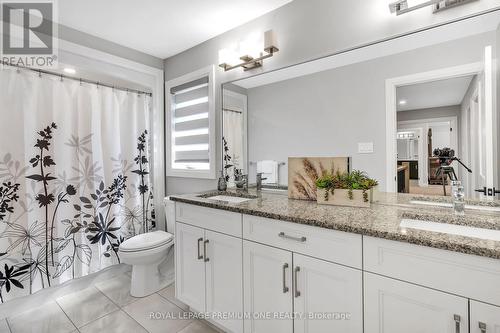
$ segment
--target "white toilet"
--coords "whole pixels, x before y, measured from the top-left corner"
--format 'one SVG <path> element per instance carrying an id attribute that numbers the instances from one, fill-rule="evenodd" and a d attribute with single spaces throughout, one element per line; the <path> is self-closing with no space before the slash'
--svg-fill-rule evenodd
<path id="1" fill-rule="evenodd" d="M 119 248 L 119 254 L 122 262 L 133 266 L 132 269 L 131 294 L 134 297 L 145 297 L 158 291 L 162 288 L 161 279 L 162 277 L 158 266 L 166 259 L 169 248 L 174 244 L 174 236 L 168 232 L 162 231 L 155 231 L 135 236 L 123 242 Z"/>

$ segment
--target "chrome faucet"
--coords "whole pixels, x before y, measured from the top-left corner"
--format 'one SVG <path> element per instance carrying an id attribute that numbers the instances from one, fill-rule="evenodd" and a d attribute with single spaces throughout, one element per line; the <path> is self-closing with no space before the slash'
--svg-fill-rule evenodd
<path id="1" fill-rule="evenodd" d="M 243 189 L 246 191 L 248 191 L 248 174 L 243 174 L 242 176 L 244 184 L 243 185 Z"/>
<path id="2" fill-rule="evenodd" d="M 263 173 L 257 173 L 256 178 L 256 187 L 257 191 L 260 191 L 262 188 L 262 181 L 268 179 L 262 177 Z"/>
<path id="3" fill-rule="evenodd" d="M 235 169 L 234 175 L 236 187 L 239 189 L 243 189 L 247 191 L 248 189 L 248 176 L 247 174 L 243 174 L 241 169 Z"/>

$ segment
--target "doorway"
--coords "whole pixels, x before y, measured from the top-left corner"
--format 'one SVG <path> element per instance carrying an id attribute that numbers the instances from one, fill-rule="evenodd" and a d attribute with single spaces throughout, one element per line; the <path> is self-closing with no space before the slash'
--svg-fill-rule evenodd
<path id="1" fill-rule="evenodd" d="M 387 111 L 386 116 L 387 134 L 386 138 L 387 156 L 387 192 L 394 192 L 398 190 L 398 132 L 398 120 L 402 122 L 410 120 L 398 117 L 398 109 L 403 104 L 409 104 L 409 100 L 403 101 L 404 97 L 397 91 L 414 86 L 432 85 L 447 80 L 470 80 L 467 92 L 460 104 L 460 111 L 455 114 L 456 124 L 452 125 L 453 120 L 448 125 L 452 134 L 450 138 L 450 147 L 441 147 L 453 149 L 456 157 L 460 158 L 463 163 L 469 166 L 473 170 L 471 174 L 464 168 L 456 162 L 452 163 L 458 177 L 464 184 L 468 196 L 481 197 L 474 189 L 485 186 L 494 187 L 493 171 L 496 167 L 495 152 L 492 144 L 496 138 L 496 127 L 494 122 L 492 88 L 494 83 L 491 66 L 491 47 L 485 47 L 485 61 L 400 77 L 386 80 L 386 100 Z M 422 123 L 404 124 L 413 128 L 420 128 L 426 130 L 428 126 L 432 128 L 433 124 L 441 114 L 437 113 L 433 117 L 428 111 L 426 119 L 418 119 Z M 432 150 L 437 147 L 425 143 L 426 135 L 421 135 L 419 139 L 424 146 L 423 155 L 427 149 L 429 158 L 435 158 Z M 422 180 L 422 172 L 419 172 L 419 179 L 412 182 L 420 187 L 427 187 L 434 185 Z M 427 161 L 421 162 L 421 167 L 427 168 L 427 181 L 430 177 L 432 167 Z M 445 95 L 440 90 L 435 90 L 434 95 Z M 436 195 L 444 195 L 442 190 L 436 193 Z M 469 134 L 477 131 L 477 135 L 469 135 Z M 452 143 L 456 135 L 455 147 Z M 417 110 L 422 108 L 412 107 Z M 446 117 L 452 117 L 448 113 Z"/>

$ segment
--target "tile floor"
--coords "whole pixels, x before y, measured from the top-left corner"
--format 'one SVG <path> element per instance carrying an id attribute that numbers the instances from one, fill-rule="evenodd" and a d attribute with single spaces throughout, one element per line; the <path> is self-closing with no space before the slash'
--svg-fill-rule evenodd
<path id="1" fill-rule="evenodd" d="M 181 315 L 188 310 L 187 306 L 174 298 L 174 284 L 156 293 L 144 298 L 135 298 L 129 295 L 130 285 L 130 275 L 124 274 L 105 281 L 101 281 L 90 287 L 58 298 L 43 305 L 15 315 L 0 320 L 0 333 L 72 333 L 76 332 L 87 333 L 103 332 L 110 333 L 143 333 L 216 333 L 219 332 L 203 321 L 170 317 Z M 168 318 L 154 319 L 150 318 L 151 312 L 169 314 Z M 29 302 L 30 298 L 25 299 Z"/>

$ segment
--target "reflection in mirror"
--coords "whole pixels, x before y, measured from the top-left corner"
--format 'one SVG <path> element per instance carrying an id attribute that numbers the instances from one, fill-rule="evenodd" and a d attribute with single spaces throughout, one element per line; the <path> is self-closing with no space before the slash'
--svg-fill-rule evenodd
<path id="1" fill-rule="evenodd" d="M 224 174 L 226 181 L 230 187 L 235 185 L 235 174 L 247 174 L 248 171 L 247 164 L 247 100 L 246 89 L 234 85 L 228 84 L 223 88 L 223 108 L 222 112 L 223 126 L 223 158 Z"/>
<path id="2" fill-rule="evenodd" d="M 404 173 L 409 173 L 409 183 L 403 186 L 402 181 L 408 177 L 398 177 L 398 191 L 408 193 L 430 195 L 451 195 L 451 181 L 460 179 L 467 190 L 469 196 L 473 196 L 472 186 L 472 177 L 482 172 L 468 172 L 469 166 L 473 161 L 482 159 L 476 150 L 474 159 L 470 153 L 471 146 L 465 142 L 468 138 L 474 137 L 474 133 L 479 135 L 483 129 L 479 128 L 472 130 L 469 124 L 469 118 L 465 114 L 469 109 L 471 101 L 476 100 L 477 96 L 473 96 L 473 92 L 479 88 L 480 78 L 484 78 L 482 71 L 477 72 L 457 74 L 455 67 L 453 75 L 459 77 L 445 78 L 424 83 L 410 84 L 397 88 L 397 156 L 398 165 L 408 167 Z M 468 131 L 472 134 L 466 138 L 462 135 Z M 459 163 L 463 162 L 465 166 Z"/>
<path id="3" fill-rule="evenodd" d="M 226 95 L 236 91 L 247 99 L 248 133 L 239 125 L 231 125 L 224 110 L 224 137 L 239 136 L 241 140 L 232 138 L 232 142 L 248 142 L 248 157 L 245 150 L 237 167 L 248 171 L 250 183 L 256 183 L 258 173 L 264 170 L 274 175 L 274 165 L 266 162 L 283 162 L 294 156 L 348 156 L 352 158 L 352 169 L 365 171 L 369 176 L 378 180 L 381 190 L 439 196 L 450 195 L 453 179 L 459 179 L 468 198 L 491 200 L 499 186 L 499 137 L 497 129 L 500 120 L 497 100 L 500 94 L 496 83 L 499 79 L 498 58 L 500 43 L 500 14 L 496 12 L 466 20 L 456 25 L 441 27 L 332 56 L 239 80 L 224 85 L 224 108 L 229 108 L 232 98 Z M 280 166 L 275 181 L 283 186 L 287 186 L 288 166 Z"/>

